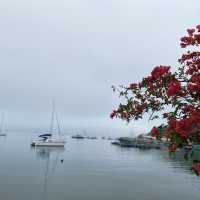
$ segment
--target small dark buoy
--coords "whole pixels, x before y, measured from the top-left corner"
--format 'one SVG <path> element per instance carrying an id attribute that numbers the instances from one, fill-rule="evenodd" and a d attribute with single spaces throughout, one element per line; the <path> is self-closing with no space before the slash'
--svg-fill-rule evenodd
<path id="1" fill-rule="evenodd" d="M 61 163 L 63 163 L 64 159 L 61 159 Z"/>

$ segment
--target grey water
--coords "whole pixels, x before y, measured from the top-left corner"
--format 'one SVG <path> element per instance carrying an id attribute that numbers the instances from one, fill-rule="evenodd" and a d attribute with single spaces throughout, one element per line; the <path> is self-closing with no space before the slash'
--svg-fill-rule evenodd
<path id="1" fill-rule="evenodd" d="M 27 132 L 11 132 L 5 137 L 0 137 L 0 199 L 5 200 L 78 200 L 86 199 L 87 200 L 130 200 L 138 199 L 143 200 L 169 200 L 173 199 L 180 200 L 200 200 L 200 178 L 193 174 L 190 169 L 190 164 L 179 156 L 170 157 L 168 153 L 164 151 L 155 150 L 145 151 L 134 149 L 121 148 L 110 144 L 110 141 L 99 138 L 98 140 L 76 140 L 66 136 L 67 142 L 65 148 L 50 148 L 46 147 L 34 148 L 30 148 L 30 142 L 34 135 Z"/>

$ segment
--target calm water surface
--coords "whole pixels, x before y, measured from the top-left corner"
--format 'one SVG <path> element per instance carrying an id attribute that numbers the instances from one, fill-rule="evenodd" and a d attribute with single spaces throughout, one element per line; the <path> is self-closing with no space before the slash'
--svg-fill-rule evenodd
<path id="1" fill-rule="evenodd" d="M 33 135 L 26 133 L 10 133 L 6 138 L 0 137 L 0 199 L 5 200 L 81 200 L 131 200 L 135 199 L 144 200 L 169 200 L 173 199 L 178 200 L 200 200 L 200 178 L 191 173 L 190 169 L 190 165 L 179 156 L 170 157 L 166 152 L 156 151 L 143 151 L 136 149 L 124 149 L 110 145 L 110 141 L 100 139 L 96 140 L 83 140 L 79 141 L 68 138 L 67 143 L 65 148 L 40 148 L 34 149 L 30 147 L 30 141 Z"/>

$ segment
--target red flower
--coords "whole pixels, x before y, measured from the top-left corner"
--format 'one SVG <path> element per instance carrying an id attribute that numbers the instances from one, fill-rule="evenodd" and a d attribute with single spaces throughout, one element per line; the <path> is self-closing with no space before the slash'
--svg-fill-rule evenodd
<path id="1" fill-rule="evenodd" d="M 170 119 L 168 122 L 168 126 L 165 132 L 166 132 L 167 136 L 170 136 L 171 133 L 173 133 L 176 126 L 176 119 Z"/>
<path id="2" fill-rule="evenodd" d="M 158 129 L 155 127 L 153 127 L 151 131 L 151 135 L 152 137 L 156 137 L 158 134 Z"/>
<path id="3" fill-rule="evenodd" d="M 176 126 L 176 119 L 172 119 L 170 120 L 169 120 L 168 124 L 170 128 L 175 128 Z"/>
<path id="4" fill-rule="evenodd" d="M 188 83 L 187 88 L 189 92 L 200 92 L 200 75 L 196 75 L 198 76 L 193 76 L 190 81 L 192 81 Z"/>
<path id="5" fill-rule="evenodd" d="M 117 112 L 118 111 L 114 110 L 113 111 L 110 115 L 111 120 L 112 119 L 116 116 Z"/>
<path id="6" fill-rule="evenodd" d="M 190 44 L 192 42 L 192 38 L 190 37 L 185 36 L 180 39 L 181 41 L 182 42 L 186 44 Z"/>
<path id="7" fill-rule="evenodd" d="M 182 108 L 184 113 L 186 114 L 187 113 L 194 113 L 192 112 L 196 109 L 191 105 L 186 105 L 186 106 Z"/>
<path id="8" fill-rule="evenodd" d="M 163 113 L 163 118 L 168 118 L 168 113 Z"/>
<path id="9" fill-rule="evenodd" d="M 182 48 L 184 48 L 189 45 L 194 45 L 195 41 L 193 37 L 189 36 L 185 36 L 180 39 L 181 41 L 180 45 L 181 45 Z"/>
<path id="10" fill-rule="evenodd" d="M 198 76 L 193 76 L 191 79 L 191 81 L 195 82 L 200 83 L 200 75 L 196 75 Z"/>
<path id="11" fill-rule="evenodd" d="M 132 89 L 137 89 L 138 84 L 137 83 L 133 83 L 131 84 L 130 84 L 129 88 Z"/>
<path id="12" fill-rule="evenodd" d="M 200 31 L 200 25 L 197 25 L 196 28 L 199 33 Z"/>
<path id="13" fill-rule="evenodd" d="M 192 114 L 191 118 L 193 121 L 194 124 L 195 122 L 196 127 L 200 128 L 200 113 L 196 112 L 195 114 L 195 110 Z"/>
<path id="14" fill-rule="evenodd" d="M 187 29 L 188 34 L 191 36 L 193 36 L 193 34 L 195 31 L 195 29 Z"/>
<path id="15" fill-rule="evenodd" d="M 200 175 L 200 162 L 199 162 L 195 164 L 194 164 L 192 168 L 193 168 L 193 169 L 197 175 Z"/>
<path id="16" fill-rule="evenodd" d="M 144 78 L 143 81 L 148 83 L 152 81 L 153 79 L 153 77 L 152 76 L 148 76 Z"/>
<path id="17" fill-rule="evenodd" d="M 148 87 L 148 91 L 151 92 L 153 91 L 154 87 L 152 83 L 149 83 Z"/>
<path id="18" fill-rule="evenodd" d="M 188 119 L 183 119 L 179 121 L 176 122 L 176 127 L 175 129 L 177 133 L 181 138 L 186 139 L 191 132 L 192 130 L 193 120 L 190 118 L 186 118 Z"/>
<path id="19" fill-rule="evenodd" d="M 154 79 L 158 79 L 157 78 L 162 76 L 163 75 L 167 73 L 169 73 L 169 71 L 170 67 L 168 66 L 159 66 L 155 67 L 151 73 L 151 75 Z"/>
<path id="20" fill-rule="evenodd" d="M 192 84 L 193 83 L 188 83 L 187 88 L 188 91 L 192 93 L 196 91 L 197 90 L 196 85 Z"/>
<path id="21" fill-rule="evenodd" d="M 187 45 L 184 43 L 180 43 L 181 48 L 185 48 Z"/>
<path id="22" fill-rule="evenodd" d="M 173 82 L 170 82 L 167 92 L 167 95 L 170 97 L 176 95 L 178 93 L 180 93 L 178 92 L 182 89 L 181 88 L 180 82 L 176 81 L 171 81 Z"/>
<path id="23" fill-rule="evenodd" d="M 196 71 L 196 67 L 192 66 L 191 66 L 187 69 L 186 74 L 191 75 Z"/>

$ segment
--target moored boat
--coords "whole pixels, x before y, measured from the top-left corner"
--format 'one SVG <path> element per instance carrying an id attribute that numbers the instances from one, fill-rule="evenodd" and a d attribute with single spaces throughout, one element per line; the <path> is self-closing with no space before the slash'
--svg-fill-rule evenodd
<path id="1" fill-rule="evenodd" d="M 73 139 L 84 139 L 84 136 L 83 136 L 79 134 L 72 136 Z"/>
<path id="2" fill-rule="evenodd" d="M 191 152 L 198 151 L 200 152 L 200 144 L 193 144 L 191 150 L 193 151 Z"/>
<path id="3" fill-rule="evenodd" d="M 33 140 L 31 144 L 33 146 L 58 146 L 56 147 L 60 146 L 64 146 L 65 145 L 65 141 L 62 139 L 56 138 L 52 138 L 52 134 L 45 134 L 37 136 L 40 138 L 36 140 Z"/>
<path id="4" fill-rule="evenodd" d="M 48 134 L 43 134 L 38 136 L 38 139 L 34 140 L 31 142 L 31 146 L 53 146 L 62 147 L 64 146 L 66 142 L 65 141 L 62 137 L 61 135 L 60 126 L 58 120 L 57 114 L 55 110 L 55 106 L 53 102 L 53 108 L 51 120 L 50 133 Z M 58 129 L 58 134 L 55 134 L 53 130 L 54 124 L 54 118 L 56 118 L 57 125 Z"/>

